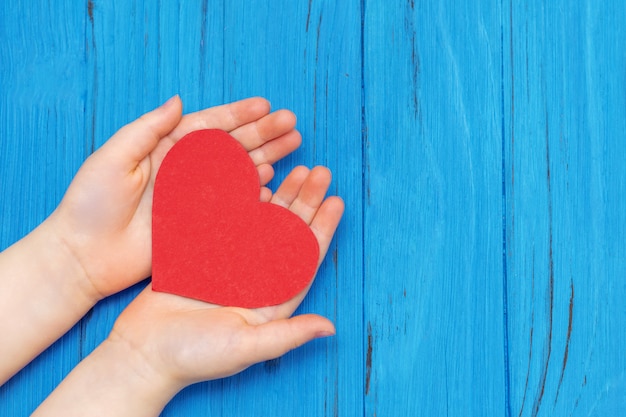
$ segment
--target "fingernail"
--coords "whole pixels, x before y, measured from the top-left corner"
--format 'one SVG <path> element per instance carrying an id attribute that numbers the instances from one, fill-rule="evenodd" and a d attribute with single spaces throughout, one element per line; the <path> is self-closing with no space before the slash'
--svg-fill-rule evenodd
<path id="1" fill-rule="evenodd" d="M 330 331 L 321 331 L 316 333 L 316 338 L 322 338 L 334 336 L 337 333 Z"/>
<path id="2" fill-rule="evenodd" d="M 160 108 L 164 109 L 170 107 L 176 101 L 179 96 L 178 94 L 177 94 L 173 96 L 160 106 Z"/>

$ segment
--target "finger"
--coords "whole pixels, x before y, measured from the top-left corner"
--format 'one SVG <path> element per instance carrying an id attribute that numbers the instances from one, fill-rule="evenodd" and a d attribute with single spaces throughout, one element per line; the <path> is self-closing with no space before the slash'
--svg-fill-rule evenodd
<path id="1" fill-rule="evenodd" d="M 296 117 L 291 111 L 285 110 L 279 110 L 263 117 L 255 121 L 241 126 L 231 131 L 230 134 L 238 140 L 247 151 L 255 149 L 272 140 L 280 137 L 295 129 L 296 121 Z"/>
<path id="2" fill-rule="evenodd" d="M 192 131 L 206 129 L 219 129 L 227 131 L 231 131 L 241 126 L 258 120 L 270 113 L 270 104 L 265 98 L 255 97 L 223 105 L 213 107 L 193 113 L 184 116 L 179 124 L 171 133 L 170 138 L 175 142 Z"/>
<path id="3" fill-rule="evenodd" d="M 317 239 L 320 251 L 319 266 L 325 256 L 341 219 L 345 209 L 345 205 L 343 201 L 340 197 L 332 196 L 326 199 L 319 208 L 316 213 L 310 224 L 310 228 L 315 235 Z"/>
<path id="4" fill-rule="evenodd" d="M 305 223 L 310 224 L 323 201 L 331 181 L 331 172 L 325 167 L 319 166 L 312 169 L 302 186 L 297 196 L 292 202 L 289 207 L 291 211 L 299 216 Z"/>
<path id="5" fill-rule="evenodd" d="M 266 202 L 266 203 L 270 201 L 272 197 L 272 192 L 269 188 L 265 187 L 261 187 L 260 197 L 260 201 L 262 202 Z"/>
<path id="6" fill-rule="evenodd" d="M 298 148 L 302 142 L 301 134 L 296 130 L 292 130 L 287 133 L 277 138 L 273 139 L 261 146 L 250 151 L 249 154 L 256 166 L 265 163 L 273 164 Z"/>
<path id="7" fill-rule="evenodd" d="M 247 335 L 252 339 L 246 345 L 248 349 L 245 356 L 249 358 L 249 365 L 260 362 L 277 358 L 290 351 L 312 340 L 317 338 L 330 336 L 335 334 L 335 327 L 328 319 L 314 314 L 307 314 L 291 318 L 272 321 L 255 327 L 250 327 L 251 334 Z"/>
<path id="8" fill-rule="evenodd" d="M 288 208 L 296 198 L 310 171 L 307 167 L 301 166 L 297 166 L 288 174 L 272 197 L 271 203 L 287 208 Z"/>
<path id="9" fill-rule="evenodd" d="M 274 168 L 269 164 L 262 164 L 257 167 L 258 175 L 259 173 L 260 185 L 264 186 L 270 182 L 274 176 Z"/>
<path id="10" fill-rule="evenodd" d="M 123 127 L 105 143 L 102 148 L 103 152 L 113 152 L 119 157 L 127 159 L 130 164 L 135 165 L 142 160 L 156 147 L 160 140 L 171 132 L 181 120 L 182 114 L 182 102 L 178 96 L 174 96 L 157 109 L 145 114 L 135 121 Z"/>

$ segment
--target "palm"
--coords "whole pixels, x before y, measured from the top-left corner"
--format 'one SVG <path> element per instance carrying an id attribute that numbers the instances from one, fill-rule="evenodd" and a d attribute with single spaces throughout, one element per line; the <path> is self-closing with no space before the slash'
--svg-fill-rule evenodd
<path id="1" fill-rule="evenodd" d="M 187 298 L 152 291 L 150 285 L 131 303 L 118 319 L 111 335 L 111 339 L 122 339 L 131 346 L 142 351 L 142 357 L 148 358 L 152 367 L 160 371 L 168 378 L 188 384 L 199 381 L 223 377 L 234 374 L 257 362 L 279 356 L 291 349 L 325 332 L 330 332 L 333 328 L 331 323 L 319 316 L 305 315 L 289 319 L 307 293 L 307 289 L 293 299 L 279 305 L 257 309 L 246 309 L 231 307 L 222 307 Z M 302 218 L 309 225 L 316 236 L 320 247 L 320 264 L 325 254 L 343 212 L 343 203 L 336 197 L 324 198 L 330 179 L 330 173 L 324 168 L 307 169 L 300 166 L 290 174 L 272 198 L 271 202 L 287 207 Z"/>

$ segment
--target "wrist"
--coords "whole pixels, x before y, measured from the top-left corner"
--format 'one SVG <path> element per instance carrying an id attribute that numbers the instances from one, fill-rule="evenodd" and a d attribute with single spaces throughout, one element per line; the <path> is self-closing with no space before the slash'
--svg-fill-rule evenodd
<path id="1" fill-rule="evenodd" d="M 2 273 L 0 281 L 0 305 L 12 314 L 0 317 L 0 332 L 7 343 L 0 343 L 0 357 L 12 359 L 0 362 L 0 383 L 4 382 L 73 326 L 94 305 L 97 300 L 84 283 L 81 270 L 47 221 L 0 254 L 0 269 Z M 28 327 L 21 324 L 28 323 Z"/>
<path id="2" fill-rule="evenodd" d="M 47 244 L 49 248 L 54 248 L 56 258 L 65 270 L 64 276 L 80 296 L 82 298 L 86 300 L 93 306 L 104 297 L 94 284 L 92 278 L 88 272 L 87 266 L 82 262 L 75 249 L 64 234 L 63 226 L 60 226 L 55 213 L 54 213 L 47 219 L 34 231 L 46 235 Z"/>
<path id="3" fill-rule="evenodd" d="M 137 386 L 141 388 L 146 394 L 151 393 L 155 397 L 165 399 L 164 405 L 180 391 L 188 385 L 182 381 L 177 379 L 173 376 L 169 375 L 156 365 L 158 358 L 152 358 L 156 355 L 149 349 L 144 349 L 140 346 L 136 346 L 118 334 L 114 329 L 103 343 L 103 347 L 107 349 L 107 354 L 117 362 L 122 365 L 130 378 L 137 381 Z"/>
<path id="4" fill-rule="evenodd" d="M 106 415 L 142 417 L 159 415 L 165 406 L 182 387 L 172 380 L 165 378 L 153 369 L 140 352 L 128 345 L 125 341 L 113 336 L 108 338 L 76 367 L 34 413 L 33 416 L 63 415 L 68 417 L 90 415 L 95 416 Z"/>

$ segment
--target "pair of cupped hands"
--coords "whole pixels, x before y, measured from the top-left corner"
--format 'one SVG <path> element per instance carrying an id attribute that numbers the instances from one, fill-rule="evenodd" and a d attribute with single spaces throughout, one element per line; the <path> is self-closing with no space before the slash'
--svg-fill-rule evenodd
<path id="1" fill-rule="evenodd" d="M 3 382 L 69 328 L 100 300 L 136 284 L 151 275 L 151 222 L 154 181 L 161 162 L 174 144 L 189 132 L 202 129 L 221 129 L 233 136 L 246 150 L 257 168 L 261 184 L 260 200 L 286 207 L 308 224 L 320 247 L 319 266 L 326 253 L 344 210 L 340 197 L 325 197 L 332 177 L 325 167 L 308 168 L 300 166 L 293 169 L 274 193 L 266 186 L 274 175 L 272 164 L 298 148 L 301 142 L 294 114 L 287 110 L 271 111 L 269 102 L 261 98 L 252 98 L 184 115 L 180 98 L 175 96 L 163 105 L 122 128 L 83 163 L 56 210 L 33 232 L 5 251 L 0 267 L 11 264 L 7 257 L 31 259 L 40 247 L 44 253 L 40 262 L 53 270 L 50 280 L 38 288 L 41 300 L 58 295 L 58 304 L 69 311 L 54 314 L 48 335 L 36 332 L 15 338 L 32 347 L 14 346 L 14 354 L 22 357 L 4 369 Z M 280 305 L 255 309 L 218 306 L 170 294 L 153 292 L 149 284 L 119 316 L 108 338 L 68 376 L 47 401 L 52 404 L 64 401 L 63 387 L 87 390 L 90 378 L 102 378 L 99 372 L 113 374 L 111 384 L 119 378 L 139 388 L 138 397 L 164 397 L 154 401 L 157 412 L 179 390 L 192 383 L 232 375 L 255 363 L 277 357 L 315 338 L 333 335 L 336 329 L 328 319 L 312 314 L 291 317 L 309 289 Z M 33 321 L 43 323 L 51 320 L 33 312 Z M 13 329 L 9 323 L 6 329 L 20 335 L 23 330 Z M 8 278 L 8 287 L 19 285 Z M 45 308 L 52 311 L 56 304 L 52 302 Z M 28 248 L 31 255 L 19 254 Z M 72 299 L 71 305 L 61 302 Z"/>

